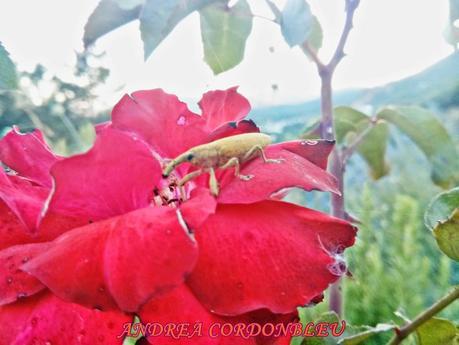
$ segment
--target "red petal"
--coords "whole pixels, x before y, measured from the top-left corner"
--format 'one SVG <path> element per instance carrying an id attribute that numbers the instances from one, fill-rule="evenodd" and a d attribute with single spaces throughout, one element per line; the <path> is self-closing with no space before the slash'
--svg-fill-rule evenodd
<path id="1" fill-rule="evenodd" d="M 252 120 L 242 120 L 238 122 L 229 122 L 222 125 L 210 133 L 205 142 L 210 142 L 226 137 L 240 134 L 249 133 L 255 133 L 260 132 L 259 128 L 256 125 Z"/>
<path id="2" fill-rule="evenodd" d="M 1 237 L 0 246 L 0 250 L 8 247 L 13 245 L 32 242 L 30 232 L 27 232 L 24 225 L 4 202 L 0 202 L 0 239 Z"/>
<path id="3" fill-rule="evenodd" d="M 293 140 L 295 141 L 281 142 L 282 143 L 271 145 L 274 147 L 278 147 L 292 152 L 303 157 L 308 160 L 322 169 L 326 170 L 327 168 L 328 158 L 334 146 L 334 141 L 324 140 Z"/>
<path id="4" fill-rule="evenodd" d="M 126 133 L 111 129 L 107 129 L 99 133 L 93 148 L 86 153 L 64 159 L 55 164 L 52 169 L 52 174 L 55 180 L 55 188 L 48 211 L 56 213 L 76 217 L 91 217 L 94 221 L 125 213 L 148 205 L 152 196 L 152 192 L 155 185 L 161 178 L 161 169 L 159 163 L 152 155 L 146 144 Z"/>
<path id="5" fill-rule="evenodd" d="M 219 331 L 219 327 L 226 323 L 232 323 L 233 321 L 216 316 L 203 307 L 199 301 L 184 283 L 166 295 L 151 300 L 142 308 L 139 314 L 141 320 L 144 325 L 151 323 L 150 332 L 156 332 L 147 338 L 151 344 L 158 345 L 167 345 L 171 344 L 182 345 L 196 344 L 209 345 L 255 345 L 255 338 L 246 339 L 235 336 L 223 336 Z M 167 324 L 172 324 L 176 325 L 175 331 L 171 331 L 169 335 L 175 335 L 177 339 L 165 335 Z M 185 333 L 184 327 L 188 327 Z M 179 336 L 181 330 L 183 336 Z M 189 326 L 182 326 L 185 324 L 189 324 Z M 245 321 L 245 318 L 238 320 Z M 197 333 L 192 333 L 195 329 Z"/>
<path id="6" fill-rule="evenodd" d="M 186 275 L 194 266 L 197 256 L 197 245 L 184 230 L 180 224 L 174 209 L 167 207 L 148 207 L 117 217 L 102 221 L 80 228 L 69 231 L 54 241 L 48 251 L 32 260 L 21 268 L 34 275 L 57 295 L 67 300 L 104 309 L 119 306 L 122 310 L 135 311 L 150 298 L 165 292 L 182 283 Z"/>
<path id="7" fill-rule="evenodd" d="M 227 122 L 238 121 L 243 119 L 249 112 L 251 108 L 248 100 L 237 92 L 237 87 L 233 87 L 226 90 L 222 90 L 210 91 L 204 94 L 199 104 L 202 111 L 202 117 L 206 122 L 207 129 L 213 130 Z"/>
<path id="8" fill-rule="evenodd" d="M 0 276 L 2 279 L 0 282 L 0 305 L 10 303 L 22 298 L 32 295 L 44 289 L 44 285 L 34 277 L 27 273 L 19 269 L 19 267 L 46 249 L 46 245 L 29 244 L 14 246 L 0 251 Z"/>
<path id="9" fill-rule="evenodd" d="M 19 173 L 21 176 L 26 177 L 42 186 L 51 187 L 52 183 L 51 177 L 49 173 L 50 167 L 59 159 L 50 150 L 43 140 L 43 136 L 39 130 L 25 134 L 21 134 L 16 127 L 0 141 L 0 160 L 12 169 Z"/>
<path id="10" fill-rule="evenodd" d="M 191 193 L 190 199 L 185 203 L 180 206 L 180 211 L 187 225 L 193 230 L 201 226 L 204 221 L 212 214 L 215 213 L 216 201 L 214 197 L 210 194 L 209 190 L 202 188 L 195 188 Z"/>
<path id="11" fill-rule="evenodd" d="M 134 132 L 138 134 L 151 145 L 162 157 L 174 157 L 192 147 L 204 142 L 207 133 L 204 127 L 205 123 L 200 116 L 189 111 L 187 105 L 179 100 L 176 96 L 168 94 L 160 89 L 133 92 L 131 96 L 125 95 L 114 108 L 112 112 L 112 126 L 116 128 Z"/>
<path id="12" fill-rule="evenodd" d="M 33 299 L 27 299 L 23 302 L 0 308 L 0 327 L 3 341 L 7 335 L 8 344 L 15 345 L 56 344 L 80 344 L 84 345 L 103 344 L 122 344 L 123 338 L 118 337 L 122 332 L 124 324 L 130 322 L 131 317 L 120 312 L 104 312 L 88 309 L 75 304 L 65 302 L 50 294 L 43 294 Z"/>
<path id="13" fill-rule="evenodd" d="M 156 323 L 162 325 L 157 327 L 157 333 L 152 334 L 148 339 L 152 344 L 159 345 L 166 345 L 173 344 L 182 345 L 195 344 L 210 345 L 214 344 L 218 345 L 220 342 L 219 338 L 211 338 L 209 335 L 209 328 L 211 324 L 217 322 L 218 318 L 206 310 L 200 303 L 184 283 L 166 295 L 151 300 L 139 311 L 139 316 L 143 324 L 152 323 Z M 184 337 L 177 339 L 164 335 L 164 331 L 160 334 L 160 327 L 165 327 L 168 323 L 179 324 L 190 324 L 188 334 L 193 334 L 194 326 L 198 322 L 202 323 L 202 329 L 200 333 L 190 338 Z"/>
<path id="14" fill-rule="evenodd" d="M 323 169 L 312 163 L 309 159 L 312 155 L 305 154 L 300 155 L 292 151 L 290 147 L 286 148 L 279 144 L 268 146 L 264 151 L 268 159 L 282 159 L 281 163 L 266 163 L 260 158 L 255 158 L 243 165 L 241 170 L 241 174 L 254 176 L 248 181 L 242 180 L 234 176 L 233 170 L 225 172 L 220 181 L 221 189 L 218 199 L 218 203 L 251 203 L 267 199 L 274 193 L 286 188 L 295 187 L 299 187 L 309 191 L 312 190 L 329 191 L 338 193 L 335 178 Z"/>
<path id="15" fill-rule="evenodd" d="M 335 255 L 353 244 L 356 229 L 346 222 L 316 211 L 278 201 L 266 201 L 248 205 L 219 205 L 217 210 L 195 234 L 198 242 L 200 252 L 198 262 L 189 279 L 188 283 L 198 298 L 210 309 L 222 315 L 234 315 L 259 309 L 266 308 L 275 313 L 289 313 L 294 311 L 297 306 L 308 304 L 314 297 L 322 293 L 328 285 L 337 279 L 343 264 L 342 259 Z"/>
<path id="16" fill-rule="evenodd" d="M 36 230 L 39 221 L 41 217 L 41 213 L 49 193 L 49 189 L 34 185 L 29 181 L 16 176 L 12 176 L 5 174 L 1 168 L 0 175 L 0 197 L 9 207 L 23 224 L 31 231 Z"/>
<path id="17" fill-rule="evenodd" d="M 42 221 L 38 232 L 31 234 L 4 202 L 0 202 L 0 238 L 2 239 L 0 243 L 0 250 L 7 248 L 14 245 L 49 241 L 54 239 L 63 233 L 68 230 L 87 223 L 87 220 L 79 218 L 73 218 L 52 214 L 48 214 Z"/>

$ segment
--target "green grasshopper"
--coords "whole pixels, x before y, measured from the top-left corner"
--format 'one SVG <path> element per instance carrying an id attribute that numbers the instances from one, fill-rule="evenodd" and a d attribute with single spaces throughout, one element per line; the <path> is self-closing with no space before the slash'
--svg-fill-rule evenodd
<path id="1" fill-rule="evenodd" d="M 254 175 L 244 175 L 240 174 L 240 165 L 254 158 L 259 154 L 265 163 L 280 163 L 282 159 L 268 159 L 265 155 L 263 149 L 272 142 L 271 136 L 261 133 L 247 133 L 227 137 L 205 144 L 196 146 L 181 154 L 172 160 L 165 168 L 163 172 L 163 177 L 167 178 L 176 167 L 181 164 L 187 162 L 199 168 L 199 169 L 184 176 L 176 185 L 180 187 L 194 178 L 208 171 L 210 175 L 209 184 L 211 192 L 214 196 L 218 196 L 219 192 L 219 188 L 215 173 L 215 168 L 225 169 L 235 167 L 235 176 L 245 181 L 250 180 Z"/>

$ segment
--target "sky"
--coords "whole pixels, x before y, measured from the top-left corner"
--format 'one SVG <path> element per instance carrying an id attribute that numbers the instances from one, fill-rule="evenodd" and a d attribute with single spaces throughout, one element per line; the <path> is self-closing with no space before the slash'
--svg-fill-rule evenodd
<path id="1" fill-rule="evenodd" d="M 299 48 L 290 48 L 284 41 L 277 25 L 265 19 L 255 18 L 252 32 L 248 40 L 244 61 L 234 69 L 216 76 L 204 62 L 199 27 L 199 16 L 195 13 L 185 19 L 176 28 L 161 44 L 146 62 L 143 58 L 143 51 L 137 22 L 130 23 L 100 39 L 95 47 L 98 52 L 107 52 L 102 62 L 112 72 L 107 84 L 101 91 L 100 97 L 109 104 L 114 104 L 125 92 L 160 87 L 168 92 L 176 94 L 182 99 L 196 102 L 205 91 L 212 89 L 222 89 L 237 85 L 254 106 L 264 106 L 299 102 L 319 96 L 320 85 L 315 66 L 303 54 Z M 378 86 L 417 73 L 450 54 L 453 50 L 444 40 L 442 36 L 448 17 L 448 0 L 361 0 L 361 4 L 355 15 L 354 27 L 345 50 L 347 55 L 336 72 L 334 86 L 336 90 L 351 88 Z M 97 0 L 17 0 L 5 2 L 0 6 L 0 38 L 21 70 L 30 70 L 38 63 L 45 65 L 49 72 L 70 79 L 76 51 L 83 50 L 82 39 L 85 22 L 97 4 Z M 323 60 L 328 60 L 333 52 L 342 29 L 344 18 L 344 0 L 309 0 L 313 12 L 318 18 L 324 30 L 324 45 L 319 54 Z M 263 17 L 273 17 L 263 0 L 249 0 L 253 14 Z M 274 1 L 281 7 L 285 1 Z"/>

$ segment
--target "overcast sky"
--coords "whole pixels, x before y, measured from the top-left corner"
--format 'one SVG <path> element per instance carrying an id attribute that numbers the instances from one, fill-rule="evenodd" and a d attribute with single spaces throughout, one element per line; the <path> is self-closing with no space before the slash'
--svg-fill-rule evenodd
<path id="1" fill-rule="evenodd" d="M 97 50 L 107 52 L 104 64 L 112 71 L 107 87 L 101 97 L 109 102 L 115 102 L 124 92 L 161 87 L 183 99 L 198 100 L 205 90 L 240 85 L 240 90 L 255 105 L 264 105 L 299 102 L 319 95 L 319 83 L 314 65 L 307 60 L 298 48 L 290 49 L 283 40 L 278 26 L 266 20 L 255 18 L 253 29 L 248 41 L 244 63 L 232 70 L 215 77 L 203 61 L 199 29 L 199 16 L 194 14 L 179 24 L 145 63 L 138 29 L 138 22 L 129 24 L 107 35 L 97 43 Z M 448 0 L 361 0 L 361 5 L 356 14 L 355 25 L 346 48 L 347 56 L 337 71 L 335 82 L 336 89 L 367 87 L 383 84 L 418 72 L 451 53 L 452 49 L 443 41 L 442 34 L 448 18 Z M 88 17 L 97 4 L 98 0 L 15 0 L 2 3 L 0 7 L 0 40 L 10 52 L 20 69 L 30 69 L 37 63 L 43 63 L 50 72 L 68 77 L 74 62 L 74 51 L 82 51 L 83 27 Z M 343 0 L 310 0 L 313 11 L 318 17 L 324 29 L 325 40 L 319 56 L 329 59 L 341 31 L 344 17 Z M 263 16 L 272 16 L 262 0 L 249 0 L 253 13 Z M 273 91 L 272 84 L 278 85 L 278 91 Z M 275 1 L 281 5 L 284 1 Z"/>

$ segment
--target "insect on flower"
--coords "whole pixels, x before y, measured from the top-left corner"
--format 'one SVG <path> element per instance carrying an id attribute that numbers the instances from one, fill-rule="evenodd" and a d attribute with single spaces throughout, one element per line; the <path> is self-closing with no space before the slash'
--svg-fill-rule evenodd
<path id="1" fill-rule="evenodd" d="M 272 142 L 271 136 L 261 133 L 246 133 L 223 138 L 206 144 L 196 146 L 181 154 L 172 160 L 166 167 L 163 172 L 163 177 L 168 177 L 173 170 L 180 164 L 187 162 L 199 168 L 199 169 L 186 175 L 178 182 L 178 187 L 182 186 L 187 182 L 204 173 L 209 172 L 210 176 L 209 183 L 210 188 L 213 195 L 217 196 L 219 192 L 219 188 L 215 173 L 215 168 L 225 169 L 235 167 L 235 176 L 245 181 L 249 180 L 254 176 L 240 174 L 240 165 L 260 155 L 265 163 L 281 163 L 282 159 L 268 159 L 265 155 L 263 149 Z"/>

